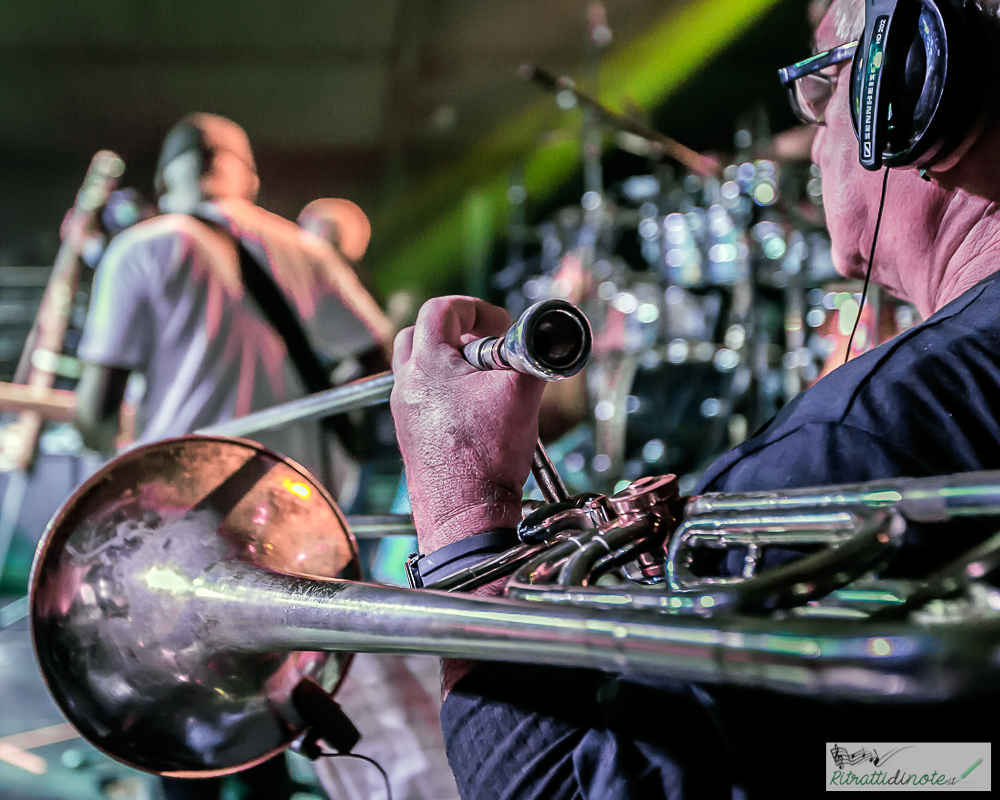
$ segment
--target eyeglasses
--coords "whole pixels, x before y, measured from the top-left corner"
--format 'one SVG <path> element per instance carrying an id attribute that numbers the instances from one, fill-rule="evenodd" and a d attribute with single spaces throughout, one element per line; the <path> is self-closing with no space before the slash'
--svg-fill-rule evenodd
<path id="1" fill-rule="evenodd" d="M 779 70 L 779 76 L 782 84 L 788 91 L 792 107 L 797 116 L 805 123 L 815 125 L 824 125 L 826 108 L 835 90 L 837 79 L 837 70 L 833 69 L 835 65 L 853 59 L 859 42 L 855 41 L 825 51 L 793 65 Z"/>

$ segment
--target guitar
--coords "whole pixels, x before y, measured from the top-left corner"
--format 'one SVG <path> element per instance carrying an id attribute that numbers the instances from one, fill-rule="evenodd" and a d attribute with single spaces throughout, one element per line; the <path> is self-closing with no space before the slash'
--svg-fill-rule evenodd
<path id="1" fill-rule="evenodd" d="M 39 409 L 23 403 L 24 399 L 55 396 L 53 386 L 80 274 L 80 255 L 96 216 L 124 171 L 124 161 L 112 151 L 100 150 L 91 161 L 86 176 L 63 226 L 63 239 L 33 327 L 24 348 L 18 370 L 25 386 L 23 392 L 11 391 L 7 395 L 18 395 L 21 403 L 17 420 L 7 429 L 0 444 L 0 471 L 10 472 L 0 514 L 0 578 L 37 450 L 38 440 L 45 414 Z"/>

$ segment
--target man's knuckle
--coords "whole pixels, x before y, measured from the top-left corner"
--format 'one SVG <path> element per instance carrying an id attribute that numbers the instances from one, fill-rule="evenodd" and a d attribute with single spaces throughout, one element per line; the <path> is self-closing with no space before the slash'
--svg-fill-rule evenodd
<path id="1" fill-rule="evenodd" d="M 404 345 L 407 340 L 413 333 L 413 326 L 409 326 L 399 331 L 394 338 L 393 343 L 394 350 Z"/>

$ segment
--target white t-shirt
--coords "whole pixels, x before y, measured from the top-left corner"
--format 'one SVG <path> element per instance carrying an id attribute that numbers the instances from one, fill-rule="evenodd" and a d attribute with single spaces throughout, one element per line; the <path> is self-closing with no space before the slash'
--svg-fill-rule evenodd
<path id="1" fill-rule="evenodd" d="M 87 321 L 78 354 L 86 362 L 144 372 L 147 388 L 137 411 L 137 445 L 176 436 L 302 396 L 306 393 L 280 338 L 242 287 L 236 246 L 229 236 L 187 215 L 168 214 L 141 223 L 114 238 L 98 267 Z M 350 268 L 340 260 L 328 244 L 289 221 L 240 199 L 207 203 L 206 215 L 223 216 L 246 243 L 264 247 L 275 281 L 296 309 L 314 348 L 336 360 L 361 353 L 391 338 L 391 326 Z M 317 472 L 320 465 L 318 423 L 300 423 L 257 435 L 263 444 Z"/>

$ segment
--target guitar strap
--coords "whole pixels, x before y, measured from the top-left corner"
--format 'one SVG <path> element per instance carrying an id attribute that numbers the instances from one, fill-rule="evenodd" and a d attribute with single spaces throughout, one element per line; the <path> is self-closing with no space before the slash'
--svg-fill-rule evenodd
<path id="1" fill-rule="evenodd" d="M 267 263 L 266 254 L 254 252 L 229 226 L 224 218 L 212 214 L 203 207 L 191 215 L 213 228 L 221 230 L 231 237 L 237 248 L 241 278 L 244 288 L 255 301 L 264 317 L 283 341 L 296 372 L 310 394 L 333 388 L 333 384 L 310 342 L 297 312 L 275 280 Z M 323 428 L 336 434 L 343 444 L 350 449 L 353 439 L 353 428 L 346 415 L 342 414 L 321 419 Z M 326 472 L 325 483 L 331 474 L 326 447 L 321 447 Z"/>
<path id="2" fill-rule="evenodd" d="M 245 289 L 253 298 L 267 321 L 282 339 L 294 366 L 308 392 L 313 393 L 332 388 L 332 384 L 313 348 L 297 313 L 284 293 L 277 284 L 269 268 L 264 263 L 267 257 L 254 253 L 241 238 L 216 220 L 196 214 L 197 218 L 223 230 L 231 236 L 237 247 L 241 277 Z"/>

